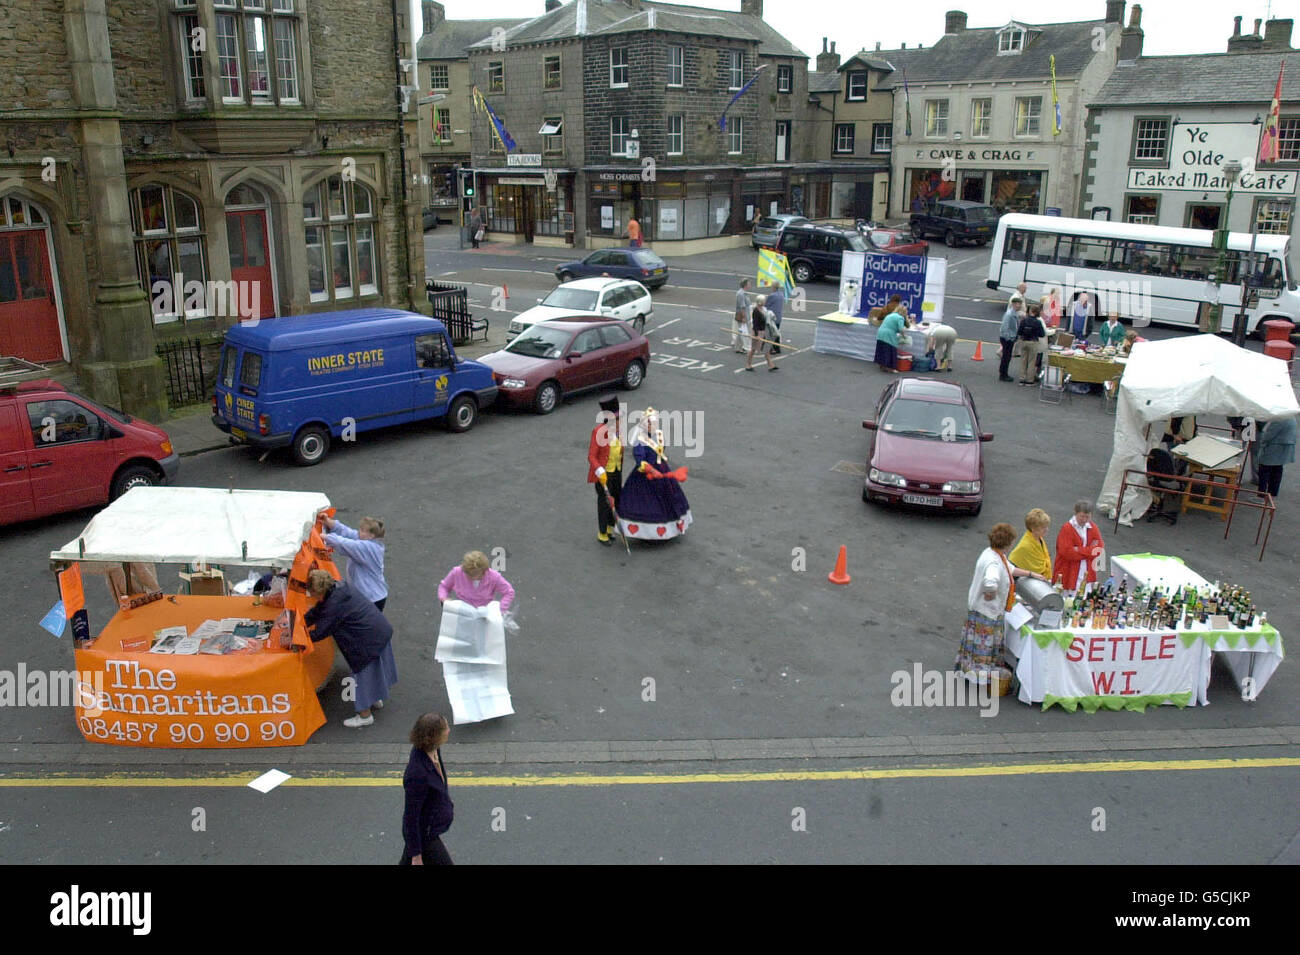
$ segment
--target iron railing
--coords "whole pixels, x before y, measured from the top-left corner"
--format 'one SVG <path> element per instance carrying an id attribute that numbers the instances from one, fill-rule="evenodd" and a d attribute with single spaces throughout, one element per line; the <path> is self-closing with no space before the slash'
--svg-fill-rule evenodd
<path id="1" fill-rule="evenodd" d="M 221 341 L 196 338 L 175 338 L 158 342 L 156 351 L 166 367 L 168 400 L 172 407 L 199 404 L 207 401 L 214 392 L 220 357 Z"/>

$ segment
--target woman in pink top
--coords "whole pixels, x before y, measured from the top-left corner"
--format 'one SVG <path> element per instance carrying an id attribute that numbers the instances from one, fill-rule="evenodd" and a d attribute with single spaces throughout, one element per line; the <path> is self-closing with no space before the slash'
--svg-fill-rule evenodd
<path id="1" fill-rule="evenodd" d="M 452 597 L 476 607 L 483 607 L 495 600 L 499 600 L 502 614 L 509 610 L 515 596 L 514 589 L 502 575 L 490 568 L 488 558 L 481 551 L 472 551 L 465 555 L 460 566 L 452 569 L 441 582 L 438 589 L 438 599 L 443 602 Z"/>
<path id="2" fill-rule="evenodd" d="M 1042 317 L 1046 326 L 1049 330 L 1059 327 L 1062 313 L 1062 307 L 1055 287 L 1049 287 L 1046 294 L 1041 299 Z"/>

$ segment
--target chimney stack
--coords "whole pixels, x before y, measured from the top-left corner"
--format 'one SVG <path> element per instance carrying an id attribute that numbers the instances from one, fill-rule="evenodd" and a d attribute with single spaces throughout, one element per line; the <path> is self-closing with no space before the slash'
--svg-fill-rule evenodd
<path id="1" fill-rule="evenodd" d="M 561 0 L 546 0 L 544 8 L 546 13 L 552 12 L 557 9 L 562 5 Z"/>
<path id="2" fill-rule="evenodd" d="M 1246 34 L 1241 32 L 1240 26 L 1242 17 L 1234 17 L 1234 32 L 1227 45 L 1227 51 L 1231 53 L 1238 52 L 1259 52 L 1264 44 L 1264 39 L 1259 33 L 1260 20 L 1256 20 L 1256 29 L 1254 34 Z"/>
<path id="3" fill-rule="evenodd" d="M 1241 33 L 1241 28 L 1242 16 L 1239 15 L 1234 17 L 1234 30 L 1233 37 L 1240 37 Z"/>
<path id="4" fill-rule="evenodd" d="M 753 16 L 761 19 L 763 15 L 763 0 L 741 0 L 741 10 L 742 14 Z"/>
<path id="5" fill-rule="evenodd" d="M 1105 19 L 1107 23 L 1114 23 L 1123 26 L 1125 4 L 1125 0 L 1107 0 L 1106 5 L 1106 12 Z"/>
<path id="6" fill-rule="evenodd" d="M 1142 6 L 1135 3 L 1132 9 L 1130 23 L 1120 31 L 1120 43 L 1118 55 L 1118 60 L 1134 60 L 1141 56 L 1144 39 L 1144 32 L 1140 26 Z"/>
<path id="7" fill-rule="evenodd" d="M 829 73 L 834 72 L 840 67 L 840 55 L 835 52 L 835 42 L 831 41 L 828 48 L 828 39 L 823 37 L 823 51 L 817 55 L 815 63 L 815 71 L 819 73 Z"/>
<path id="8" fill-rule="evenodd" d="M 954 35 L 964 31 L 967 27 L 967 14 L 962 11 L 953 10 L 949 11 L 945 14 L 945 35 Z"/>
<path id="9" fill-rule="evenodd" d="M 1293 19 L 1279 19 L 1275 18 L 1268 21 L 1265 25 L 1264 41 L 1261 50 L 1268 52 L 1289 52 L 1292 48 L 1291 43 L 1292 39 Z"/>
<path id="10" fill-rule="evenodd" d="M 877 52 L 881 51 L 881 41 L 876 41 L 875 50 Z"/>
<path id="11" fill-rule="evenodd" d="M 421 6 L 422 16 L 422 33 L 426 35 L 432 33 L 435 28 L 445 20 L 445 6 L 435 0 L 422 0 Z"/>

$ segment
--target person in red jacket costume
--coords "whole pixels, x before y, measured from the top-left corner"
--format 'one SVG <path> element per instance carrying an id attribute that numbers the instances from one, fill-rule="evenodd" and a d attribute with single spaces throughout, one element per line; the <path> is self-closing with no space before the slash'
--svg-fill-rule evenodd
<path id="1" fill-rule="evenodd" d="M 1074 505 L 1074 517 L 1060 528 L 1056 543 L 1057 554 L 1053 570 L 1053 580 L 1061 582 L 1064 588 L 1071 591 L 1080 590 L 1087 584 L 1095 584 L 1097 577 L 1095 562 L 1104 549 L 1104 543 L 1096 525 L 1091 519 L 1092 506 L 1089 501 L 1079 501 Z"/>
<path id="2" fill-rule="evenodd" d="M 601 411 L 589 442 L 587 483 L 594 485 L 597 500 L 598 540 L 602 545 L 609 546 L 616 528 L 615 519 L 605 495 L 606 489 L 617 510 L 622 488 L 622 463 L 623 449 L 619 436 L 620 404 L 617 395 L 608 395 L 600 400 Z"/>

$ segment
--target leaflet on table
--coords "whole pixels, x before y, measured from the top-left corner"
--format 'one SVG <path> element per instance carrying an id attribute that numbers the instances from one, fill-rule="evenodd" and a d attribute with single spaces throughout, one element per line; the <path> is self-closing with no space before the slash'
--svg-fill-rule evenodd
<path id="1" fill-rule="evenodd" d="M 1033 619 L 1033 612 L 1023 604 L 1018 602 L 1006 613 L 1006 620 L 1009 625 L 1016 630 Z"/>
<path id="2" fill-rule="evenodd" d="M 185 626 L 172 626 L 163 628 L 155 632 L 155 641 L 149 652 L 161 654 L 174 654 L 176 645 L 189 634 Z"/>

